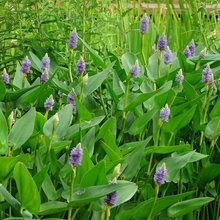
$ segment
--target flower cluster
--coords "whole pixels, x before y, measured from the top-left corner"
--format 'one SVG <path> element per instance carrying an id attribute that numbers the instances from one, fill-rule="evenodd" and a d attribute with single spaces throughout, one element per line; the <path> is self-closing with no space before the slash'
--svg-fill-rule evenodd
<path id="1" fill-rule="evenodd" d="M 9 74 L 7 73 L 6 69 L 3 70 L 2 79 L 5 84 L 9 84 L 10 80 Z"/>
<path id="2" fill-rule="evenodd" d="M 48 97 L 44 103 L 44 106 L 47 111 L 52 111 L 54 103 L 55 103 L 52 95 L 49 96 L 51 97 Z"/>
<path id="3" fill-rule="evenodd" d="M 173 55 L 170 49 L 169 48 L 168 46 L 167 48 L 164 52 L 164 63 L 167 64 L 171 64 L 172 62 L 172 57 Z"/>
<path id="4" fill-rule="evenodd" d="M 182 72 L 182 69 L 180 69 L 177 74 L 175 80 L 178 84 L 181 84 L 183 82 L 184 78 L 184 76 Z"/>
<path id="5" fill-rule="evenodd" d="M 21 72 L 24 74 L 26 74 L 30 72 L 31 62 L 28 58 L 27 55 L 24 60 L 22 62 L 21 68 Z"/>
<path id="6" fill-rule="evenodd" d="M 207 66 L 204 70 L 203 68 L 202 75 L 202 82 L 205 83 L 211 83 L 213 80 L 213 74 L 212 70 L 208 64 Z"/>
<path id="7" fill-rule="evenodd" d="M 142 34 L 146 34 L 148 32 L 149 24 L 149 20 L 147 16 L 145 15 L 144 15 L 140 22 L 140 33 Z"/>
<path id="8" fill-rule="evenodd" d="M 140 67 L 137 59 L 134 65 L 132 65 L 130 72 L 131 70 L 131 74 L 134 78 L 138 77 L 138 76 L 140 72 Z"/>
<path id="9" fill-rule="evenodd" d="M 168 122 L 169 121 L 170 111 L 170 107 L 169 109 L 168 104 L 166 104 L 165 107 L 163 107 L 160 111 L 160 119 L 164 122 Z"/>
<path id="10" fill-rule="evenodd" d="M 50 66 L 50 58 L 49 58 L 47 53 L 46 53 L 41 62 L 41 67 L 42 73 L 46 68 L 49 72 Z"/>
<path id="11" fill-rule="evenodd" d="M 43 83 L 47 82 L 49 80 L 49 76 L 47 68 L 43 70 L 45 71 L 42 72 L 40 79 L 40 82 Z"/>
<path id="12" fill-rule="evenodd" d="M 164 35 L 160 37 L 157 43 L 157 46 L 160 51 L 162 51 L 166 49 L 167 48 L 167 44 L 168 44 L 166 36 L 165 37 Z"/>
<path id="13" fill-rule="evenodd" d="M 72 166 L 76 167 L 80 166 L 82 161 L 83 151 L 81 145 L 81 143 L 79 143 L 76 147 L 72 149 L 70 153 L 69 162 Z"/>
<path id="14" fill-rule="evenodd" d="M 75 115 L 76 111 L 76 105 L 75 100 L 72 94 L 73 93 L 69 93 L 67 97 L 67 101 L 70 105 L 71 103 L 73 107 L 73 112 Z"/>
<path id="15" fill-rule="evenodd" d="M 191 57 L 195 55 L 195 51 L 196 47 L 194 41 L 192 40 L 186 47 L 183 53 L 184 53 L 185 57 L 187 58 Z"/>
<path id="16" fill-rule="evenodd" d="M 107 205 L 111 207 L 115 205 L 116 205 L 118 197 L 118 195 L 117 191 L 115 191 L 107 195 L 105 199 L 104 200 L 104 201 Z"/>
<path id="17" fill-rule="evenodd" d="M 165 183 L 166 181 L 167 171 L 165 163 L 163 163 L 163 165 L 159 168 L 156 170 L 154 177 L 154 181 L 159 185 L 161 185 Z"/>
<path id="18" fill-rule="evenodd" d="M 72 31 L 74 32 L 71 32 L 69 39 L 68 45 L 70 49 L 76 49 L 77 48 L 78 40 L 78 35 L 76 31 Z"/>
<path id="19" fill-rule="evenodd" d="M 84 60 L 82 56 L 79 61 L 77 63 L 77 74 L 79 75 L 83 73 L 83 71 L 84 73 L 86 69 L 86 65 Z"/>

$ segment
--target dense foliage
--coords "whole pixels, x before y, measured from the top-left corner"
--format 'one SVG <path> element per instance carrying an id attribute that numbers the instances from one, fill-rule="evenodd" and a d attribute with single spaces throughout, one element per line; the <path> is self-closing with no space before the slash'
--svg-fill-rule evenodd
<path id="1" fill-rule="evenodd" d="M 143 9 L 140 1 L 76 1 L 72 0 L 42 1 L 16 0 L 10 1 L 2 0 L 0 4 L 1 16 L 0 68 L 1 72 L 0 93 L 0 219 L 105 219 L 128 220 L 157 219 L 218 220 L 220 211 L 220 150 L 219 146 L 220 122 L 219 80 L 220 76 L 219 8 L 215 1 L 209 1 L 210 5 L 197 1 L 179 0 L 179 12 L 170 1 L 166 0 L 166 10 L 159 0 L 157 8 L 151 11 Z"/>

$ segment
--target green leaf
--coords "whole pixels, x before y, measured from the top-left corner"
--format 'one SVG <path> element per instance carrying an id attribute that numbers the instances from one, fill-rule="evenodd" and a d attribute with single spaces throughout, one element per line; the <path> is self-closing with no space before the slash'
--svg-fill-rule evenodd
<path id="1" fill-rule="evenodd" d="M 210 139 L 211 140 L 216 139 L 220 134 L 220 116 L 216 117 L 215 117 L 210 121 L 209 122 L 206 127 L 205 132 L 206 137 Z"/>
<path id="2" fill-rule="evenodd" d="M 118 205 L 127 201 L 131 198 L 132 198 L 135 193 L 137 190 L 137 185 L 134 183 L 127 181 L 119 180 L 116 184 L 112 184 L 96 186 L 92 186 L 85 188 L 80 189 L 82 190 L 76 190 L 74 194 L 73 195 L 73 202 L 72 202 L 68 205 L 71 206 L 86 204 L 90 202 L 105 196 L 110 193 L 114 191 L 118 191 L 118 201 L 116 205 Z M 62 195 L 65 199 L 69 198 L 69 191 L 67 190 L 62 193 Z"/>
<path id="3" fill-rule="evenodd" d="M 145 145 L 142 145 L 137 148 L 134 148 L 134 150 L 128 154 L 125 158 L 124 163 L 123 161 L 123 166 L 125 166 L 125 169 L 122 174 L 125 179 L 132 179 L 138 172 L 140 168 L 140 164 L 142 159 L 144 155 L 144 151 Z"/>
<path id="4" fill-rule="evenodd" d="M 65 106 L 58 112 L 57 113 L 59 118 L 59 122 L 55 130 L 55 135 L 59 138 L 61 139 L 62 138 L 66 135 L 67 131 L 67 130 L 71 124 L 72 120 L 72 106 L 73 105 L 69 104 Z M 49 118 L 44 125 L 43 130 L 44 134 L 49 137 L 51 136 L 53 128 L 53 117 Z"/>
<path id="5" fill-rule="evenodd" d="M 64 202 L 56 201 L 49 201 L 51 202 L 47 202 L 40 205 L 40 209 L 39 214 L 42 215 L 48 215 L 52 214 L 53 215 L 67 210 L 68 208 L 68 204 Z"/>
<path id="6" fill-rule="evenodd" d="M 129 130 L 129 133 L 133 135 L 136 135 L 140 133 L 151 119 L 152 119 L 155 114 L 157 113 L 156 108 L 154 108 L 150 110 L 146 113 L 145 113 L 139 117 L 134 121 Z"/>
<path id="7" fill-rule="evenodd" d="M 127 105 L 125 109 L 127 111 L 133 110 L 135 107 L 141 104 L 151 98 L 155 96 L 156 95 L 158 95 L 166 92 L 170 89 L 172 85 L 172 81 L 168 81 L 167 83 L 162 86 L 162 87 L 155 91 L 139 95 L 139 96 L 134 99 L 131 100 Z"/>
<path id="8" fill-rule="evenodd" d="M 208 156 L 208 155 L 201 154 L 194 151 L 191 151 L 191 152 L 183 154 L 184 155 L 179 155 L 175 153 L 171 156 L 173 157 L 163 159 L 158 165 L 158 168 L 163 162 L 166 164 L 167 170 L 167 174 L 166 181 L 168 182 L 172 181 L 176 182 L 179 178 L 179 171 L 189 163 L 191 163 L 202 159 Z"/>
<path id="9" fill-rule="evenodd" d="M 116 217 L 116 220 L 133 219 L 139 219 L 137 220 L 147 219 L 148 215 L 149 215 L 152 208 L 153 208 L 154 198 L 152 198 L 148 200 L 137 204 L 134 208 L 130 208 L 129 210 L 123 211 L 118 213 Z M 183 198 L 192 195 L 193 192 L 188 192 L 186 193 L 185 193 L 177 195 L 168 196 L 161 198 L 157 199 L 156 203 L 153 210 L 152 217 L 157 215 L 162 211 L 171 205 Z"/>
<path id="10" fill-rule="evenodd" d="M 207 183 L 211 182 L 213 179 L 219 176 L 220 176 L 220 165 L 218 164 L 211 164 L 207 166 L 208 167 L 203 168 L 199 174 L 198 181 L 197 181 L 199 186 L 205 187 Z"/>
<path id="11" fill-rule="evenodd" d="M 173 118 L 170 119 L 169 122 L 164 124 L 162 128 L 162 129 L 175 135 L 177 131 L 181 129 L 187 125 L 188 125 L 190 121 L 191 121 L 193 117 L 197 106 L 193 106 L 193 107 L 186 111 Z"/>
<path id="12" fill-rule="evenodd" d="M 94 151 L 95 137 L 95 129 L 96 131 L 95 127 L 93 127 L 83 136 L 82 141 L 82 146 L 85 146 L 87 149 L 90 157 L 92 157 Z"/>
<path id="13" fill-rule="evenodd" d="M 195 210 L 197 210 L 201 207 L 209 203 L 214 200 L 214 198 L 208 197 L 204 197 L 202 198 L 198 198 L 190 199 L 185 201 L 179 202 L 173 205 L 168 209 L 168 213 L 169 217 L 173 217 L 174 218 L 182 216 Z"/>
<path id="14" fill-rule="evenodd" d="M 1 102 L 4 98 L 6 93 L 6 88 L 3 82 L 1 80 L 0 82 L 0 100 Z"/>
<path id="15" fill-rule="evenodd" d="M 34 128 L 36 112 L 34 108 L 31 108 L 28 112 L 19 119 L 16 121 L 11 130 L 8 137 L 10 146 L 15 146 L 15 149 L 21 147 L 31 136 L 33 132 Z"/>
<path id="16" fill-rule="evenodd" d="M 25 162 L 31 161 L 30 160 L 30 156 L 27 154 L 22 154 L 24 155 L 20 155 L 16 157 L 0 157 L 0 165 L 1 163 L 0 170 L 0 180 L 1 182 L 9 177 L 10 173 L 13 171 L 14 167 L 18 161 Z"/>
<path id="17" fill-rule="evenodd" d="M 103 60 L 94 49 L 91 48 L 82 38 L 78 37 L 89 51 L 92 59 L 93 59 L 94 63 L 97 67 L 101 66 L 101 67 L 105 68 L 106 66 Z"/>
<path id="18" fill-rule="evenodd" d="M 15 167 L 14 169 L 13 176 L 14 176 L 17 188 L 18 189 L 19 199 L 21 203 L 22 208 L 26 209 L 32 213 L 38 213 L 40 206 L 41 201 L 40 200 L 40 195 L 38 191 L 38 189 L 32 177 L 27 169 L 23 163 L 19 162 L 18 162 Z"/>
<path id="19" fill-rule="evenodd" d="M 4 115 L 1 110 L 0 108 L 0 128 L 1 126 L 0 133 L 0 151 L 1 153 L 5 153 L 5 152 L 8 147 L 8 129 L 7 122 Z"/>
<path id="20" fill-rule="evenodd" d="M 104 185 L 108 183 L 108 181 L 106 177 L 105 166 L 105 165 L 104 161 L 101 161 L 94 167 L 85 173 L 80 184 L 80 187 L 83 188 L 95 185 Z"/>
<path id="21" fill-rule="evenodd" d="M 159 146 L 153 147 L 155 146 L 149 147 L 147 147 L 144 152 L 145 152 L 146 155 L 148 155 L 152 153 L 157 154 L 168 154 L 174 152 L 180 152 L 188 150 L 192 149 L 191 148 L 189 144 L 179 144 L 181 145 L 169 146 Z"/>
<path id="22" fill-rule="evenodd" d="M 83 92 L 84 96 L 88 96 L 89 95 L 102 85 L 103 81 L 108 77 L 109 72 L 113 67 L 115 63 L 116 62 L 113 62 L 111 63 L 101 72 L 94 75 L 90 77 L 89 77 L 87 85 L 84 87 Z"/>
<path id="23" fill-rule="evenodd" d="M 210 114 L 210 116 L 213 120 L 213 118 L 219 116 L 220 114 L 220 100 L 217 100 L 217 101 L 214 106 Z"/>
<path id="24" fill-rule="evenodd" d="M 13 207 L 18 210 L 20 210 L 21 206 L 20 202 L 12 196 L 2 184 L 0 184 L 0 193 L 9 204 Z"/>
<path id="25" fill-rule="evenodd" d="M 134 65 L 136 61 L 137 57 L 133 54 L 128 52 L 124 54 L 123 54 L 121 58 L 122 63 L 123 67 L 125 70 L 128 76 L 129 75 L 130 75 L 132 65 Z"/>
<path id="26" fill-rule="evenodd" d="M 29 54 L 30 54 L 31 66 L 38 71 L 41 72 L 41 62 L 39 58 L 33 53 L 30 51 Z"/>

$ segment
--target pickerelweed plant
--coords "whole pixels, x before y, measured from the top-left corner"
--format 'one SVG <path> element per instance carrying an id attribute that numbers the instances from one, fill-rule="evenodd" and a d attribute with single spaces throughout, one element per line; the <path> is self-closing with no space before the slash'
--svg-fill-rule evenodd
<path id="1" fill-rule="evenodd" d="M 29 1 L 25 0 L 14 2 L 5 0 L 0 4 L 2 20 L 0 24 L 1 28 L 0 67 L 1 71 L 0 92 L 0 219 L 97 219 L 106 220 L 147 219 L 151 220 L 178 219 L 210 220 L 219 218 L 220 202 L 220 166 L 219 147 L 220 123 L 219 78 L 220 74 L 218 10 L 196 1 L 187 1 L 179 0 L 179 10 L 175 10 L 175 5 L 170 1 L 166 1 L 166 10 L 161 1 L 152 12 L 140 1 L 72 1 Z"/>

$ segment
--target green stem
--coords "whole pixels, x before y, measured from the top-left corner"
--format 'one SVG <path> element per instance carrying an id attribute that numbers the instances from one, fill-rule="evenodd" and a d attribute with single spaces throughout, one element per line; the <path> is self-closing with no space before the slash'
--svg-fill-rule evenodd
<path id="1" fill-rule="evenodd" d="M 69 74 L 70 82 L 73 83 L 72 70 L 72 63 L 73 55 L 73 51 L 71 48 L 70 52 L 69 65 Z"/>
<path id="2" fill-rule="evenodd" d="M 71 175 L 71 180 L 70 191 L 69 200 L 69 204 L 72 200 L 73 193 L 74 187 L 74 182 L 76 175 L 76 167 L 71 166 L 73 167 L 72 168 L 73 171 Z M 69 207 L 68 212 L 68 220 L 71 220 L 72 214 L 72 207 Z"/>
<path id="3" fill-rule="evenodd" d="M 108 113 L 106 107 L 105 109 L 105 104 L 103 99 L 101 87 L 99 88 L 100 92 L 100 98 L 102 107 L 106 116 L 107 119 L 108 117 Z"/>
<path id="4" fill-rule="evenodd" d="M 83 23 L 82 28 L 82 37 L 84 42 L 85 40 L 85 35 L 86 21 L 86 0 L 83 0 L 83 15 L 82 20 L 83 18 L 82 25 Z M 85 54 L 84 55 L 85 51 L 85 47 L 83 43 L 82 46 L 82 52 L 83 58 Z"/>
<path id="5" fill-rule="evenodd" d="M 22 83 L 22 88 L 25 88 L 25 80 L 27 76 L 26 74 L 23 74 Z"/>
<path id="6" fill-rule="evenodd" d="M 170 146 L 172 140 L 174 135 L 174 133 L 171 133 L 171 135 L 168 142 L 168 146 Z"/>
<path id="7" fill-rule="evenodd" d="M 122 140 L 125 128 L 126 122 L 127 112 L 125 110 L 127 103 L 128 96 L 129 90 L 129 88 L 130 76 L 129 76 L 126 83 L 126 89 L 125 94 L 123 107 L 122 118 L 122 125 L 120 133 L 118 137 L 118 143 L 120 144 Z"/>
<path id="8" fill-rule="evenodd" d="M 170 64 L 167 64 L 166 66 L 166 70 L 167 80 L 169 80 L 170 66 Z"/>
<path id="9" fill-rule="evenodd" d="M 144 53 L 144 34 L 142 34 L 141 38 L 141 42 L 142 56 L 144 61 L 144 65 L 146 68 L 146 63 L 147 65 L 146 60 Z"/>
<path id="10" fill-rule="evenodd" d="M 158 80 L 160 77 L 160 69 L 162 57 L 162 51 L 159 51 L 158 64 Z"/>
<path id="11" fill-rule="evenodd" d="M 159 138 L 160 131 L 161 125 L 160 120 L 159 119 L 159 123 L 155 139 L 154 147 L 157 147 L 158 146 Z M 154 154 L 152 151 L 150 158 L 149 165 L 148 166 L 147 175 L 150 176 L 151 172 L 151 168 Z"/>
<path id="12" fill-rule="evenodd" d="M 153 213 L 154 208 L 158 197 L 159 190 L 159 186 L 160 185 L 156 184 L 155 191 L 155 195 L 153 205 L 151 209 L 150 213 L 147 219 L 147 220 L 151 220 L 152 218 L 151 217 Z"/>
<path id="13" fill-rule="evenodd" d="M 106 212 L 106 220 L 109 220 L 110 216 L 110 206 L 107 205 Z"/>
<path id="14" fill-rule="evenodd" d="M 102 210 L 102 212 L 100 220 L 105 220 L 106 212 L 107 207 L 106 204 L 105 204 Z"/>

